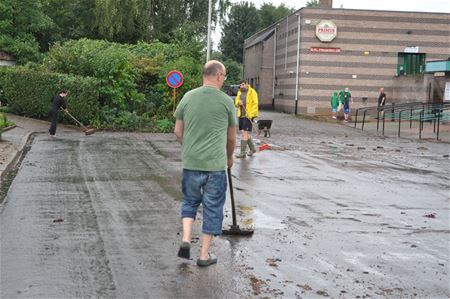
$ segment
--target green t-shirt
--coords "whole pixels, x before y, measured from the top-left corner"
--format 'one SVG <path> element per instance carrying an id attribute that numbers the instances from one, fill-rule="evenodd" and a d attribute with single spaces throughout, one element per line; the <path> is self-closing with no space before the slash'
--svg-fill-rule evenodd
<path id="1" fill-rule="evenodd" d="M 182 151 L 183 168 L 188 170 L 211 171 L 218 171 L 225 170 L 227 166 L 227 157 L 226 152 L 227 134 L 228 128 L 236 126 L 236 113 L 233 100 L 223 92 L 215 88 L 207 86 L 203 86 L 186 93 L 180 102 L 174 114 L 177 120 L 182 120 L 184 125 Z"/>

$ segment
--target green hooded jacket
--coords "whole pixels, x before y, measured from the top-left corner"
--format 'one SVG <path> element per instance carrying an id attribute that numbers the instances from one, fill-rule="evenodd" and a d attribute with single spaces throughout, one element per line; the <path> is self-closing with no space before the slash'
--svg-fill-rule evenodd
<path id="1" fill-rule="evenodd" d="M 339 103 L 339 98 L 338 93 L 336 90 L 331 97 L 331 106 L 334 110 L 335 109 L 337 108 Z"/>

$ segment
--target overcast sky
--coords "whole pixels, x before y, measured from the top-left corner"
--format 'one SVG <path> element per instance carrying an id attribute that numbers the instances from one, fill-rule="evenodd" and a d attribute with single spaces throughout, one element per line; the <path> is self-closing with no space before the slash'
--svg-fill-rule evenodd
<path id="1" fill-rule="evenodd" d="M 435 12 L 450 13 L 450 0 L 333 0 L 333 8 L 339 8 L 341 7 L 349 9 L 364 9 L 383 10 L 406 11 L 416 11 Z M 307 0 L 254 0 L 249 2 L 255 3 L 255 6 L 259 7 L 264 3 L 271 3 L 276 6 L 277 6 L 283 3 L 287 6 L 292 8 L 299 9 L 306 5 Z M 217 49 L 217 46 L 220 40 L 220 28 L 217 28 L 212 35 L 214 49 Z M 233 3 L 241 2 L 241 0 L 232 0 Z"/>
<path id="2" fill-rule="evenodd" d="M 342 8 L 357 9 L 391 10 L 406 11 L 417 11 L 440 12 L 450 13 L 450 1 L 446 0 L 375 0 L 377 1 L 369 0 L 333 0 L 333 7 L 336 8 L 344 7 Z M 277 5 L 284 3 L 286 6 L 298 9 L 306 5 L 307 0 L 286 0 L 282 1 L 272 0 L 253 0 L 255 1 L 250 1 L 258 7 L 264 3 L 270 3 Z M 234 3 L 241 1 L 234 1 L 230 1 Z"/>

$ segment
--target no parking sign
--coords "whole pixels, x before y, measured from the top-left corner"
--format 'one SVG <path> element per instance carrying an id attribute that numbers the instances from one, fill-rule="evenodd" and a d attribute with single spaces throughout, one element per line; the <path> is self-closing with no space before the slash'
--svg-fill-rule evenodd
<path id="1" fill-rule="evenodd" d="M 169 73 L 166 77 L 166 81 L 169 87 L 173 88 L 173 111 L 175 111 L 176 101 L 176 88 L 180 87 L 183 83 L 183 77 L 182 73 L 176 70 L 173 70 L 169 72 Z"/>
<path id="2" fill-rule="evenodd" d="M 183 83 L 183 76 L 181 72 L 174 70 L 173 70 L 167 75 L 166 80 L 167 84 L 172 88 L 176 88 L 180 87 Z"/>

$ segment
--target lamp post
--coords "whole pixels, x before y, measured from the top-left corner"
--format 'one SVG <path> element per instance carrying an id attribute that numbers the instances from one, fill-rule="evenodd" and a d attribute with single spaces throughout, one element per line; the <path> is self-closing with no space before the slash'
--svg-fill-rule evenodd
<path id="1" fill-rule="evenodd" d="M 207 63 L 210 59 L 211 43 L 211 24 L 212 6 L 212 0 L 209 0 L 208 9 L 208 23 L 207 42 L 207 48 L 206 61 Z"/>

